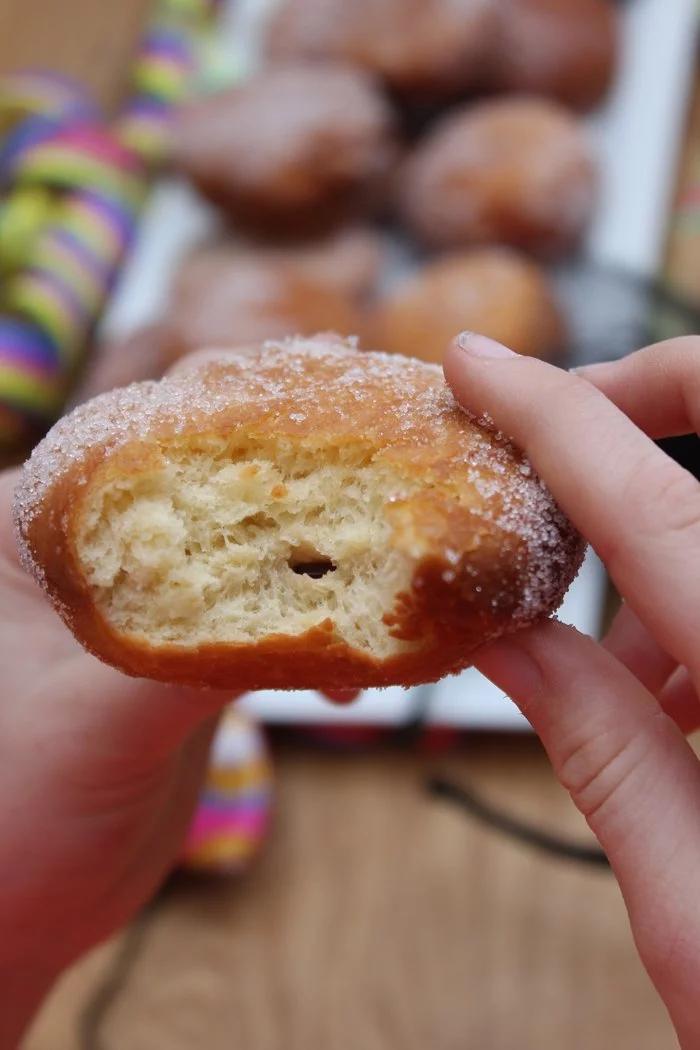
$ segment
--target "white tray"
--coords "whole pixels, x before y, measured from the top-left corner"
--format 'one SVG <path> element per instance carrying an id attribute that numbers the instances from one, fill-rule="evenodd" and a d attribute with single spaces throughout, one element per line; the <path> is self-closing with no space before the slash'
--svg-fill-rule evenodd
<path id="1" fill-rule="evenodd" d="M 587 243 L 592 258 L 652 276 L 660 266 L 696 59 L 696 0 L 625 0 L 623 54 L 617 85 L 606 107 L 590 121 L 590 132 L 597 144 L 602 166 L 602 200 Z M 122 336 L 160 317 L 167 302 L 170 280 L 192 245 L 216 228 L 216 215 L 183 184 L 173 179 L 157 187 L 144 217 L 139 242 L 102 326 L 106 337 Z M 334 708 L 313 693 L 260 693 L 244 698 L 244 707 L 270 722 L 303 722 L 395 724 L 405 719 L 421 697 L 415 691 L 391 690 L 367 693 L 351 708 Z M 514 706 L 473 670 L 455 679 L 448 679 L 432 689 L 428 709 L 430 722 L 467 727 L 520 729 L 526 725 Z M 589 556 L 583 572 L 571 590 L 561 616 L 587 634 L 598 634 L 605 589 L 605 575 L 596 558 Z M 224 14 L 224 29 L 244 64 L 253 54 L 262 8 L 272 0 L 234 0 Z"/>
<path id="2" fill-rule="evenodd" d="M 529 727 L 510 700 L 473 669 L 459 676 L 446 679 L 437 685 L 421 690 L 388 689 L 367 691 L 352 705 L 345 707 L 331 705 L 314 692 L 281 693 L 272 691 L 253 694 L 243 699 L 244 709 L 272 723 L 296 722 L 310 724 L 363 724 L 394 725 L 404 723 L 425 703 L 424 717 L 426 724 L 467 728 L 500 729 L 521 729 Z M 600 562 L 592 553 L 587 559 L 576 583 L 571 589 L 559 614 L 563 621 L 572 624 L 585 633 L 592 635 L 598 634 L 606 577 Z"/>

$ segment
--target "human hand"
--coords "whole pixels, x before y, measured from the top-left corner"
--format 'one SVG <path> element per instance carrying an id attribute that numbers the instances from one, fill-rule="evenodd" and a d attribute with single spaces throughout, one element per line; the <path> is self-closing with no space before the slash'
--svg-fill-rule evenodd
<path id="1" fill-rule="evenodd" d="M 11 1049 L 56 976 L 75 958 L 124 923 L 154 891 L 176 858 L 195 806 L 219 710 L 231 694 L 200 692 L 126 678 L 84 653 L 45 600 L 39 588 L 20 567 L 11 522 L 11 506 L 16 472 L 0 475 L 0 668 L 3 684 L 0 706 L 0 868 L 3 874 L 0 895 L 0 1048 Z"/>
<path id="2" fill-rule="evenodd" d="M 461 404 L 478 414 L 485 413 L 526 452 L 562 507 L 603 559 L 625 603 L 602 646 L 553 620 L 486 647 L 477 656 L 476 667 L 513 698 L 542 739 L 557 774 L 606 851 L 622 889 L 639 953 L 671 1016 L 683 1050 L 700 1049 L 700 897 L 696 888 L 700 861 L 700 763 L 683 735 L 700 727 L 700 484 L 654 445 L 652 439 L 700 431 L 700 339 L 690 338 L 654 346 L 622 361 L 569 374 L 535 359 L 514 356 L 479 336 L 464 335 L 449 348 L 445 363 L 446 376 Z"/>
<path id="3" fill-rule="evenodd" d="M 0 673 L 4 685 L 0 701 L 0 902 L 0 1049 L 12 1048 L 55 978 L 71 961 L 125 923 L 152 894 L 176 860 L 198 798 L 219 713 L 232 694 L 172 687 L 125 677 L 83 652 L 19 563 L 11 510 L 18 471 L 0 473 Z M 75 403 L 111 384 L 118 365 L 121 381 L 143 377 L 142 360 L 136 354 L 121 364 L 107 355 L 86 378 Z M 339 690 L 328 698 L 347 703 L 355 694 Z"/>
<path id="4" fill-rule="evenodd" d="M 0 1013 L 0 1048 L 13 1047 L 54 979 L 70 962 L 130 918 L 156 888 L 174 862 L 196 805 L 219 710 L 231 696 L 176 688 L 126 678 L 99 663 L 80 648 L 19 563 L 11 510 L 18 471 L 0 473 L 0 672 L 4 684 L 0 704 L 0 864 L 3 874 L 0 896 L 0 981 L 3 1003 Z M 142 354 L 122 355 L 115 346 L 89 369 L 74 399 L 75 403 L 112 386 L 117 374 L 123 382 L 146 378 Z"/>

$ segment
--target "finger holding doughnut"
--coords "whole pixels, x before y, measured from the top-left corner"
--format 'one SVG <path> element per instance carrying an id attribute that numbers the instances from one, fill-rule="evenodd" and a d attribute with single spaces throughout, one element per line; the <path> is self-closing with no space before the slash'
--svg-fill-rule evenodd
<path id="1" fill-rule="evenodd" d="M 700 547 L 700 487 L 693 477 L 669 458 L 602 393 L 585 380 L 535 359 L 521 357 L 481 336 L 465 333 L 449 347 L 445 362 L 445 374 L 458 400 L 469 410 L 490 415 L 497 426 L 523 448 L 565 512 L 598 552 L 632 610 L 678 663 L 700 670 L 696 628 L 700 603 L 697 575 L 693 570 Z"/>
<path id="2" fill-rule="evenodd" d="M 663 709 L 676 723 L 686 735 L 696 732 L 700 727 L 700 702 L 697 689 L 690 674 L 686 668 L 679 667 L 671 676 L 663 688 L 658 694 L 658 700 Z"/>
<path id="3" fill-rule="evenodd" d="M 513 698 L 542 739 L 556 773 L 605 849 L 624 895 L 637 945 L 648 971 L 671 1014 L 684 1048 L 700 1046 L 700 1022 L 697 1012 L 697 984 L 700 979 L 700 908 L 697 904 L 696 875 L 700 861 L 700 826 L 696 818 L 700 801 L 700 764 L 677 726 L 660 711 L 652 695 L 621 664 L 595 642 L 554 620 L 484 648 L 475 660 L 476 667 Z"/>
<path id="4" fill-rule="evenodd" d="M 627 606 L 623 605 L 602 644 L 605 649 L 634 674 L 638 681 L 656 697 L 662 709 L 679 727 L 687 735 L 700 728 L 700 704 L 695 686 L 686 668 L 680 667 L 675 659 L 669 655 Z"/>
<path id="5" fill-rule="evenodd" d="M 667 341 L 641 350 L 618 361 L 584 367 L 578 370 L 578 374 L 598 389 L 641 429 L 654 439 L 685 435 L 693 431 L 700 432 L 700 337 L 688 336 Z"/>
<path id="6" fill-rule="evenodd" d="M 632 672 L 641 684 L 656 696 L 678 667 L 678 661 L 668 654 L 627 605 L 623 604 L 602 644 L 616 659 Z"/>

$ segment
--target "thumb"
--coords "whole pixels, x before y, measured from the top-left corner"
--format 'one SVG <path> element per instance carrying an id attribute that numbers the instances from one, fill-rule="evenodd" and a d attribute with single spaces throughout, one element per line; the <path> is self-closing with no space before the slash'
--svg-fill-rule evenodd
<path id="1" fill-rule="evenodd" d="M 700 764 L 682 733 L 633 675 L 598 644 L 554 620 L 488 646 L 477 655 L 477 668 L 512 697 L 543 741 L 557 775 L 605 849 L 623 892 L 639 951 L 679 1030 L 700 1036 L 700 1020 L 688 1014 L 700 981 L 700 910 L 697 895 L 697 872 L 700 867 Z"/>

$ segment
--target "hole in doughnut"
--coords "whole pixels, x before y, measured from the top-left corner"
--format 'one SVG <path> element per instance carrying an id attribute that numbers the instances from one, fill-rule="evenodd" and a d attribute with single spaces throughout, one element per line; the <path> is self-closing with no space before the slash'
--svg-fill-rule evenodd
<path id="1" fill-rule="evenodd" d="M 295 575 L 307 576 L 313 579 L 321 579 L 329 573 L 336 571 L 337 567 L 331 559 L 308 546 L 304 545 L 297 548 L 291 552 L 288 562 L 290 568 Z"/>
<path id="2" fill-rule="evenodd" d="M 392 543 L 393 528 L 386 513 L 390 493 L 408 494 L 421 480 L 398 478 L 391 465 L 375 460 L 372 450 L 359 446 L 293 448 L 282 441 L 201 436 L 197 445 L 170 441 L 155 468 L 121 474 L 107 473 L 103 484 L 95 484 L 84 505 L 77 540 L 80 559 L 98 605 L 114 628 L 153 645 L 193 647 L 212 642 L 247 643 L 262 635 L 300 635 L 332 620 L 334 641 L 343 641 L 380 659 L 419 647 L 420 642 L 401 639 L 384 619 L 396 606 L 397 596 L 411 589 L 412 563 Z"/>

